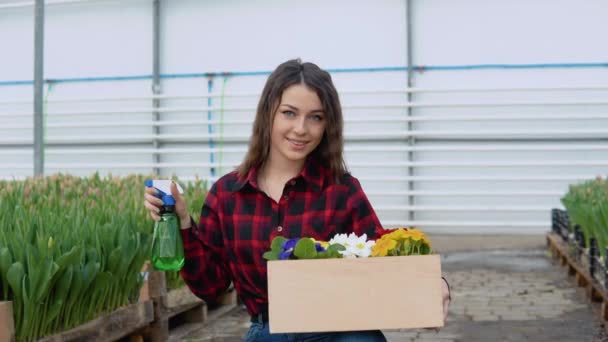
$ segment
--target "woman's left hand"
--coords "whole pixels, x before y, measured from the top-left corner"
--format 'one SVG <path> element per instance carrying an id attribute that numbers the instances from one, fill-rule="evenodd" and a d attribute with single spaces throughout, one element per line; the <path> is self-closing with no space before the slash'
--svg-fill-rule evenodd
<path id="1" fill-rule="evenodd" d="M 450 289 L 446 279 L 442 277 L 442 291 L 443 305 L 444 325 L 445 325 L 447 318 L 449 305 L 451 300 L 451 298 Z"/>
<path id="2" fill-rule="evenodd" d="M 442 277 L 441 281 L 442 283 L 442 293 L 443 315 L 443 326 L 447 325 L 446 324 L 447 317 L 448 313 L 448 309 L 451 299 L 450 287 L 446 279 Z M 432 330 L 436 332 L 440 332 L 440 327 L 435 327 L 437 328 L 424 328 L 427 330 Z"/>

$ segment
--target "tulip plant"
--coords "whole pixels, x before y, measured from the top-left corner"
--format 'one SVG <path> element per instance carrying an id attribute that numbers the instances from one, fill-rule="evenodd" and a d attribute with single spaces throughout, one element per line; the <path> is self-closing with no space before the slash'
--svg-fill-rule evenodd
<path id="1" fill-rule="evenodd" d="M 597 238 L 600 253 L 604 258 L 608 244 L 608 181 L 599 176 L 593 180 L 590 180 L 583 183 L 570 186 L 568 192 L 561 200 L 567 211 L 572 225 L 578 224 L 583 231 L 586 242 L 586 246 L 589 246 L 589 240 L 593 237 Z"/>
<path id="2" fill-rule="evenodd" d="M 97 173 L 88 179 L 59 174 L 43 178 L 29 179 L 25 181 L 0 181 L 0 300 L 12 300 L 17 341 L 29 341 L 77 326 L 121 306 L 137 301 L 139 290 L 143 282 L 141 271 L 143 264 L 149 257 L 153 222 L 143 206 L 143 190 L 146 177 L 137 176 L 101 178 Z M 199 211 L 205 192 L 202 182 L 197 181 L 184 188 L 188 198 L 198 200 L 191 205 L 200 205 L 194 212 Z M 180 282 L 176 272 L 166 277 L 175 285 Z"/>

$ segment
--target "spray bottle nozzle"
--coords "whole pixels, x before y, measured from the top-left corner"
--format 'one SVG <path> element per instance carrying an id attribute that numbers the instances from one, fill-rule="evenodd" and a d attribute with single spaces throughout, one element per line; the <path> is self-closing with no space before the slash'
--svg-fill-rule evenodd
<path id="1" fill-rule="evenodd" d="M 156 197 L 161 198 L 165 204 L 169 201 L 173 204 L 166 204 L 169 205 L 174 205 L 175 203 L 173 196 L 171 196 L 171 188 L 172 180 L 145 180 L 145 186 L 149 187 L 153 187 L 157 189 Z M 179 193 L 182 194 L 183 190 L 181 186 L 177 183 L 176 184 Z M 169 197 L 172 199 L 165 200 L 165 197 Z"/>
<path id="2" fill-rule="evenodd" d="M 171 195 L 163 195 L 162 198 L 163 204 L 166 206 L 174 206 L 175 204 L 175 200 L 173 196 Z"/>

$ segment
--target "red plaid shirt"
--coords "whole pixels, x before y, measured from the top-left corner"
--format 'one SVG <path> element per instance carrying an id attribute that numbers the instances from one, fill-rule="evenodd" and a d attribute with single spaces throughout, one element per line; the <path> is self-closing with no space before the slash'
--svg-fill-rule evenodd
<path id="1" fill-rule="evenodd" d="M 246 178 L 239 178 L 236 172 L 229 173 L 217 181 L 210 189 L 203 206 L 198 226 L 181 231 L 185 249 L 185 264 L 181 272 L 183 278 L 193 293 L 210 303 L 214 303 L 220 294 L 224 292 L 232 281 L 251 316 L 268 310 L 266 261 L 261 255 L 270 248 L 271 240 L 278 235 L 288 238 L 309 237 L 328 242 L 336 233 L 367 234 L 368 238 L 374 238 L 376 228 L 382 227 L 357 179 L 346 173 L 337 185 L 328 169 L 310 159 L 300 174 L 286 183 L 280 202 L 276 202 L 259 189 L 256 169 L 252 169 Z"/>

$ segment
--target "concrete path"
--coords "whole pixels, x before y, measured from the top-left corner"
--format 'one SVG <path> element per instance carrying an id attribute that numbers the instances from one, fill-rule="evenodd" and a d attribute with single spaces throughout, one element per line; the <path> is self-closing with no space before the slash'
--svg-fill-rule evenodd
<path id="1" fill-rule="evenodd" d="M 568 277 L 566 270 L 553 262 L 548 253 L 542 236 L 522 237 L 430 237 L 441 254 L 443 271 L 453 288 L 453 299 L 447 324 L 440 332 L 422 330 L 384 331 L 388 341 L 436 341 L 440 342 L 455 341 L 487 342 L 492 341 L 607 341 L 595 308 L 587 302 L 581 290 L 576 287 L 573 277 Z M 238 308 L 225 318 L 201 329 L 188 337 L 188 341 L 241 341 L 249 325 L 247 314 L 243 308 Z"/>

